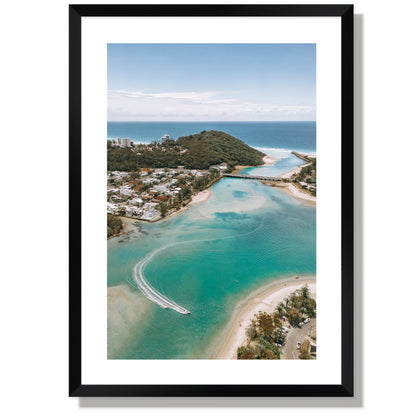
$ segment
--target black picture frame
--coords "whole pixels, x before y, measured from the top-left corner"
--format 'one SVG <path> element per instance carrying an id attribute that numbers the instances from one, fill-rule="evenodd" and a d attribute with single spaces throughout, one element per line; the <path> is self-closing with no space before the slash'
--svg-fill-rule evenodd
<path id="1" fill-rule="evenodd" d="M 272 397 L 328 397 L 353 396 L 353 220 L 353 182 L 351 177 L 353 170 L 353 5 L 69 5 L 69 250 L 69 397 L 142 397 L 146 396 L 159 397 L 245 397 Z M 81 182 L 81 17 L 99 17 L 146 16 L 152 17 L 163 16 L 271 16 L 294 17 L 307 16 L 312 17 L 333 16 L 341 18 L 342 41 L 341 50 L 342 113 L 341 117 L 342 129 L 341 135 L 342 159 L 342 224 L 341 228 L 342 242 L 341 260 L 342 264 L 342 303 L 341 307 L 342 339 L 342 371 L 341 384 L 337 385 L 152 385 L 82 385 L 81 371 Z"/>

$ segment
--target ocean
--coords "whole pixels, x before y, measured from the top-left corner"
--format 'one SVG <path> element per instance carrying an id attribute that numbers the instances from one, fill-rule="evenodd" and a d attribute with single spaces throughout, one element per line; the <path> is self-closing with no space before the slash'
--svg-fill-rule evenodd
<path id="1" fill-rule="evenodd" d="M 129 138 L 135 142 L 148 143 L 154 140 L 159 140 L 164 134 L 168 134 L 172 137 L 176 139 L 182 136 L 198 133 L 204 130 L 217 130 L 225 132 L 237 138 L 254 147 L 258 147 L 276 149 L 288 149 L 303 152 L 315 152 L 316 146 L 316 122 L 157 122 L 108 122 L 107 129 L 107 138 L 114 139 L 118 137 Z"/>
<path id="2" fill-rule="evenodd" d="M 224 177 L 211 188 L 211 196 L 207 201 L 190 206 L 184 211 L 157 223 L 141 222 L 135 233 L 108 240 L 108 286 L 128 285 L 130 292 L 139 291 L 135 282 L 135 266 L 148 259 L 142 270 L 143 277 L 160 293 L 192 313 L 187 316 L 170 309 L 163 309 L 143 296 L 140 301 L 148 305 L 147 313 L 136 320 L 123 320 L 125 342 L 113 349 L 112 340 L 119 332 L 109 326 L 108 339 L 108 357 L 122 359 L 198 359 L 211 358 L 215 352 L 218 338 L 229 320 L 236 305 L 251 292 L 273 281 L 297 275 L 312 275 L 316 273 L 316 208 L 275 188 L 263 185 L 259 182 Z M 176 137 L 213 129 L 228 133 L 280 160 L 272 166 L 245 169 L 242 173 L 276 176 L 304 162 L 290 154 L 291 150 L 312 153 L 316 151 L 315 122 L 288 123 L 119 123 L 109 122 L 108 137 L 128 137 L 137 142 L 158 139 L 164 134 Z M 112 315 L 120 312 L 111 310 Z"/>

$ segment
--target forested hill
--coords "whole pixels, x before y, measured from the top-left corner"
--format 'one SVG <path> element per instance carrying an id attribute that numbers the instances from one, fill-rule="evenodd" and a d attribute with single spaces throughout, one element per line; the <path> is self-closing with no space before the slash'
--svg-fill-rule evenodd
<path id="1" fill-rule="evenodd" d="M 188 149 L 184 156 L 184 164 L 190 167 L 204 169 L 212 165 L 219 164 L 225 161 L 229 166 L 242 165 L 260 165 L 264 164 L 262 159 L 265 154 L 249 146 L 242 141 L 230 135 L 220 131 L 205 131 L 198 134 L 178 138 L 177 143 L 182 147 Z"/>
<path id="2" fill-rule="evenodd" d="M 108 148 L 108 170 L 121 170 L 130 171 L 140 168 L 158 168 L 163 167 L 176 168 L 179 164 L 189 169 L 207 169 L 212 165 L 216 165 L 226 162 L 231 170 L 237 165 L 243 165 L 256 166 L 264 164 L 262 159 L 265 154 L 249 146 L 242 141 L 228 134 L 218 131 L 204 131 L 200 133 L 188 136 L 180 137 L 176 141 L 170 140 L 162 144 L 156 144 L 150 145 L 147 149 L 137 148 L 130 149 L 122 148 Z"/>

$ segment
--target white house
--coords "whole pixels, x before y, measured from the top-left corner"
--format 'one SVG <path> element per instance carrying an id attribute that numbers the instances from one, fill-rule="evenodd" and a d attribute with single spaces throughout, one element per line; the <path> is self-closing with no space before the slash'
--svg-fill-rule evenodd
<path id="1" fill-rule="evenodd" d="M 126 188 L 121 188 L 120 191 L 120 195 L 123 196 L 128 196 L 132 195 L 133 191 L 132 189 Z"/>
<path id="2" fill-rule="evenodd" d="M 162 192 L 163 193 L 167 191 L 167 185 L 156 185 L 152 187 L 154 188 L 153 189 L 158 192 Z"/>
<path id="3" fill-rule="evenodd" d="M 135 198 L 131 200 L 128 202 L 132 205 L 136 205 L 144 203 L 142 202 L 144 201 L 140 198 Z"/>

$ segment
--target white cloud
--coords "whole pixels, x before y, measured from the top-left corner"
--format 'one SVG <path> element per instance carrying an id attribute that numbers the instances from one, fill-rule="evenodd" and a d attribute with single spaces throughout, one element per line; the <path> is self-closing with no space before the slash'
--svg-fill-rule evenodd
<path id="1" fill-rule="evenodd" d="M 230 92 L 213 91 L 197 92 L 180 92 L 150 93 L 109 90 L 108 95 L 108 120 L 113 121 L 242 121 L 273 121 L 296 120 L 315 120 L 315 107 L 309 106 L 277 106 L 258 103 L 242 102 L 232 98 L 218 98 Z"/>

